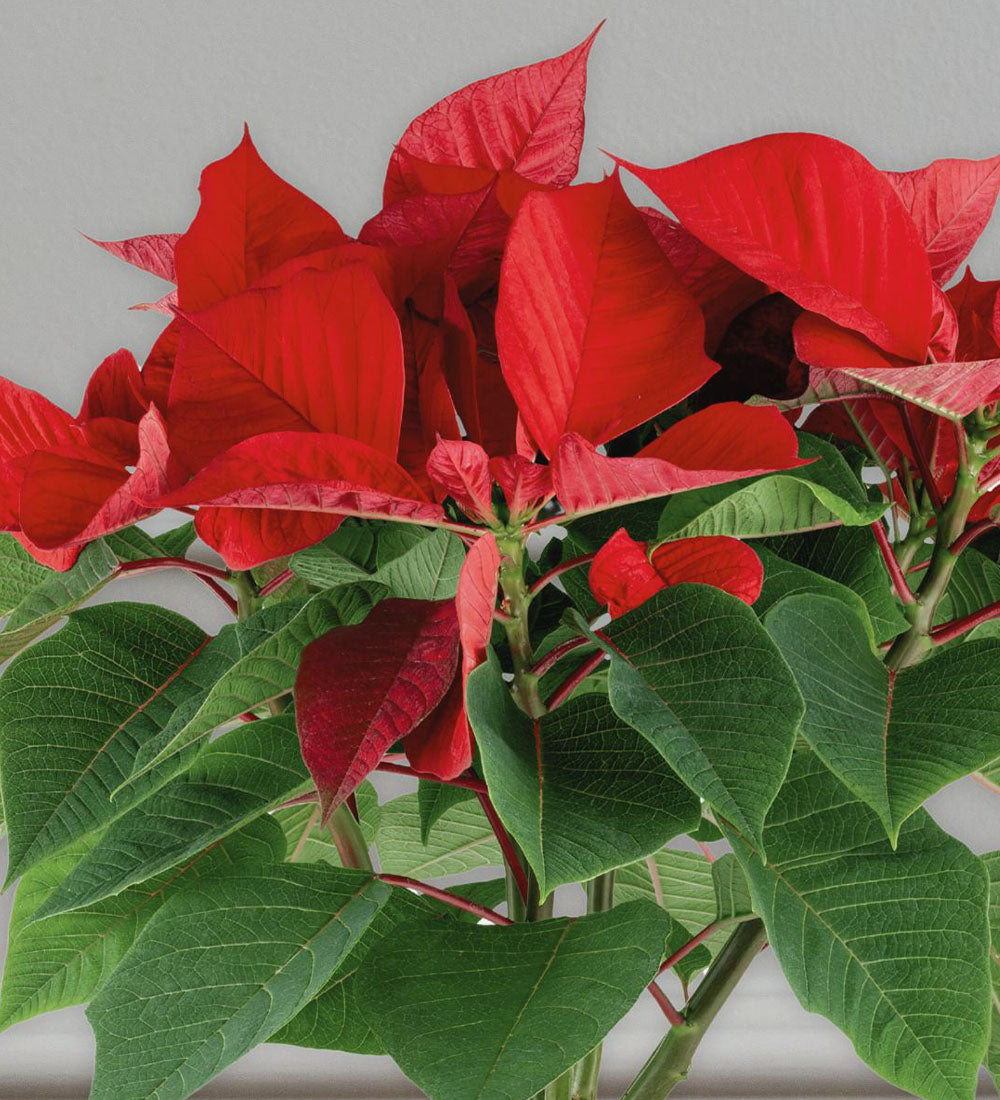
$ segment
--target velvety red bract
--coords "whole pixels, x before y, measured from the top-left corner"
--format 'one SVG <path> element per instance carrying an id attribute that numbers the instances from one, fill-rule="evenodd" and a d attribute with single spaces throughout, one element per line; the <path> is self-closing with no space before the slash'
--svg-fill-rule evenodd
<path id="1" fill-rule="evenodd" d="M 706 381 L 718 368 L 704 353 L 704 321 L 693 297 L 686 291 L 615 175 L 597 184 L 580 185 L 557 192 L 529 194 L 513 225 L 504 258 L 496 320 L 497 345 L 505 378 L 527 428 L 545 454 L 552 456 L 562 434 L 571 430 L 598 445 L 636 426 L 686 397 Z"/>
<path id="2" fill-rule="evenodd" d="M 268 272 L 296 256 L 343 243 L 348 239 L 334 217 L 313 201 L 276 175 L 261 159 L 246 129 L 242 141 L 230 155 L 206 167 L 200 180 L 201 203 L 197 215 L 186 233 L 176 242 L 175 253 L 179 306 L 186 311 L 197 311 L 249 288 Z"/>
<path id="3" fill-rule="evenodd" d="M 344 436 L 302 432 L 279 432 L 256 436 L 241 442 L 209 463 L 185 486 L 152 503 L 162 507 L 200 505 L 195 527 L 203 539 L 221 554 L 232 568 L 246 569 L 306 547 L 332 531 L 343 515 L 401 520 L 438 526 L 446 521 L 442 508 L 425 498 L 419 486 L 395 461 L 370 446 Z"/>
<path id="4" fill-rule="evenodd" d="M 751 276 L 794 299 L 799 304 L 865 336 L 886 351 L 922 363 L 933 332 L 933 282 L 926 252 L 911 218 L 889 181 L 858 152 L 835 140 L 814 133 L 772 134 L 710 152 L 670 168 L 654 169 L 625 165 L 655 193 L 692 234 Z"/>
<path id="5" fill-rule="evenodd" d="M 294 687 L 296 721 L 303 759 L 315 783 L 324 822 L 381 760 L 388 748 L 407 735 L 442 701 L 454 678 L 459 653 L 458 622 L 453 601 L 433 602 L 390 598 L 376 606 L 362 623 L 332 630 L 303 649 Z"/>
<path id="6" fill-rule="evenodd" d="M 456 597 L 462 655 L 461 670 L 463 680 L 484 661 L 492 632 L 501 558 L 496 539 L 492 533 L 487 533 L 476 540 L 467 555 L 460 574 Z"/>
<path id="7" fill-rule="evenodd" d="M 559 186 L 567 185 L 576 174 L 583 137 L 586 62 L 599 26 L 586 40 L 563 55 L 473 82 L 427 109 L 406 128 L 389 163 L 383 195 L 386 206 L 422 189 L 418 171 L 409 164 L 405 153 L 430 164 L 471 168 L 512 169 L 529 180 Z"/>
<path id="8" fill-rule="evenodd" d="M 601 454 L 580 436 L 570 432 L 562 439 L 552 464 L 553 480 L 558 498 L 568 516 L 586 514 L 619 505 L 800 466 L 810 461 L 798 458 L 798 442 L 793 428 L 776 408 L 747 406 L 736 403 L 723 403 L 706 408 L 676 423 L 634 457 L 608 457 Z"/>
<path id="9" fill-rule="evenodd" d="M 355 438 L 394 457 L 398 446 L 404 382 L 401 336 L 397 319 L 374 274 L 363 264 L 355 264 L 329 271 L 305 270 L 278 287 L 246 291 L 198 313 L 185 313 L 170 385 L 168 413 L 172 448 L 180 460 L 193 471 L 247 436 L 282 430 L 333 432 Z"/>
<path id="10" fill-rule="evenodd" d="M 464 706 L 464 678 L 460 673 L 454 679 L 446 695 L 438 706 L 406 739 L 405 748 L 408 759 L 416 771 L 446 781 L 461 775 L 472 763 L 473 755 L 472 737 Z"/>
<path id="11" fill-rule="evenodd" d="M 639 606 L 665 587 L 682 583 L 701 583 L 720 588 L 750 605 L 759 597 L 763 581 L 763 568 L 757 555 L 750 547 L 736 539 L 725 536 L 694 537 L 660 544 L 649 554 L 647 544 L 632 539 L 624 528 L 620 528 L 597 553 L 590 568 L 589 581 L 592 593 L 599 602 L 607 605 L 612 617 L 618 617 Z"/>
<path id="12" fill-rule="evenodd" d="M 947 283 L 956 273 L 983 231 L 994 209 L 1000 187 L 1000 155 L 980 160 L 958 159 L 939 159 L 917 170 L 885 173 L 913 220 L 929 257 L 932 276 L 940 286 Z"/>
<path id="13" fill-rule="evenodd" d="M 176 282 L 175 248 L 181 234 L 154 234 L 115 241 L 102 241 L 86 237 L 94 244 L 129 264 L 170 282 Z"/>
<path id="14" fill-rule="evenodd" d="M 468 441 L 439 439 L 427 460 L 427 472 L 432 481 L 454 499 L 461 509 L 472 518 L 489 524 L 495 522 L 491 501 L 492 485 L 488 456 L 480 445 Z"/>
<path id="15" fill-rule="evenodd" d="M 182 324 L 179 320 L 173 319 L 163 330 L 157 338 L 143 363 L 141 374 L 144 388 L 151 401 L 157 404 L 161 410 L 167 410 L 169 401 L 169 391 Z"/>
<path id="16" fill-rule="evenodd" d="M 69 443 L 35 452 L 28 460 L 21 488 L 20 521 L 24 533 L 36 545 L 44 549 L 57 549 L 86 543 L 148 517 L 156 508 L 148 502 L 157 500 L 177 484 L 178 472 L 169 454 L 165 424 L 158 410 L 153 405 L 138 424 L 138 458 L 131 474 L 120 462 L 91 446 Z"/>

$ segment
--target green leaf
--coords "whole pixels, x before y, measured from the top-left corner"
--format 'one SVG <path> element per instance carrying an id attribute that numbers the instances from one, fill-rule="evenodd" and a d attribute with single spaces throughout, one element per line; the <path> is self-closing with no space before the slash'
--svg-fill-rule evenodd
<path id="1" fill-rule="evenodd" d="M 883 560 L 871 529 L 839 527 L 832 529 L 767 540 L 766 547 L 782 558 L 838 583 L 856 593 L 865 603 L 875 631 L 875 639 L 878 644 L 894 638 L 908 628 L 908 623 L 892 593 L 892 586 Z"/>
<path id="2" fill-rule="evenodd" d="M 335 627 L 360 623 L 386 591 L 378 585 L 351 585 L 299 600 L 288 600 L 264 608 L 245 621 L 225 626 L 197 658 L 197 666 L 210 685 L 200 697 L 189 700 L 157 737 L 141 747 L 130 784 L 192 742 L 204 737 L 220 726 L 291 690 L 303 647 Z"/>
<path id="3" fill-rule="evenodd" d="M 1000 852 L 992 852 L 982 855 L 981 859 L 986 868 L 990 884 L 989 920 L 991 943 L 989 969 L 993 993 L 991 1000 L 990 1039 L 984 1064 L 986 1065 L 996 1087 L 1000 1090 Z"/>
<path id="4" fill-rule="evenodd" d="M 891 840 L 895 840 L 902 822 L 932 794 L 948 783 L 993 761 L 1000 753 L 1000 639 L 968 642 L 900 672 L 890 671 L 873 652 L 863 622 L 843 603 L 820 595 L 800 595 L 787 598 L 769 613 L 765 624 L 794 672 L 807 705 L 801 732 L 819 756 L 854 794 L 868 803 L 880 817 Z"/>
<path id="5" fill-rule="evenodd" d="M 582 881 L 657 851 L 667 840 L 696 826 L 700 816 L 700 801 L 684 787 L 653 746 L 615 714 L 606 696 L 592 693 L 572 698 L 551 714 L 533 721 L 517 706 L 504 680 L 497 657 L 491 653 L 488 660 L 469 676 L 466 688 L 467 711 L 480 750 L 483 772 L 498 814 L 535 872 L 543 899 L 558 885 Z"/>
<path id="6" fill-rule="evenodd" d="M 740 538 L 755 538 L 813 530 L 836 525 L 867 526 L 884 514 L 886 504 L 868 500 L 863 487 L 835 446 L 813 435 L 799 433 L 799 456 L 820 460 L 798 469 L 678 494 L 669 500 L 661 516 L 658 535 L 659 539 L 709 535 L 727 535 Z"/>
<path id="7" fill-rule="evenodd" d="M 656 973 L 662 954 L 667 922 L 662 912 L 645 903 L 637 902 L 575 921 L 564 919 L 507 927 L 459 926 L 428 922 L 412 923 L 372 948 L 361 974 L 361 1005 L 369 1023 L 403 1071 L 433 1100 L 509 1100 L 531 1096 L 589 1052 L 627 1011 Z"/>
<path id="8" fill-rule="evenodd" d="M 465 802 L 454 805 L 441 816 L 436 829 L 426 845 L 421 841 L 421 827 L 418 799 L 415 793 L 396 798 L 381 807 L 381 817 L 377 837 L 377 846 L 382 870 L 387 873 L 408 876 L 423 880 L 450 876 L 486 866 L 499 866 L 503 863 L 500 850 L 488 821 L 477 802 Z"/>
<path id="9" fill-rule="evenodd" d="M 764 582 L 760 595 L 753 605 L 755 613 L 762 619 L 770 609 L 787 597 L 802 594 L 818 594 L 843 601 L 865 625 L 873 646 L 878 643 L 866 605 L 855 592 L 841 584 L 792 562 L 787 561 L 763 547 L 754 547 L 764 567 Z"/>
<path id="10" fill-rule="evenodd" d="M 188 521 L 156 536 L 155 541 L 161 553 L 165 556 L 184 557 L 197 537 L 193 521 Z"/>
<path id="11" fill-rule="evenodd" d="M 896 852 L 887 844 L 877 815 L 850 794 L 812 753 L 799 751 L 765 828 L 766 864 L 750 842 L 735 830 L 726 830 L 750 881 L 756 908 L 765 921 L 769 941 L 793 990 L 807 1009 L 825 1015 L 851 1039 L 861 1059 L 889 1081 L 928 1100 L 969 1100 L 975 1093 L 977 1070 L 986 1048 L 990 1007 L 987 916 L 988 882 L 982 862 L 920 812 L 903 827 Z"/>
<path id="12" fill-rule="evenodd" d="M 54 570 L 38 563 L 9 532 L 0 532 L 0 614 L 7 614 L 44 581 L 53 575 Z"/>
<path id="13" fill-rule="evenodd" d="M 0 692 L 0 772 L 10 835 L 9 881 L 48 854 L 123 814 L 164 781 L 155 772 L 114 801 L 108 796 L 130 774 L 137 749 L 155 737 L 185 699 L 201 686 L 193 658 L 207 639 L 198 627 L 171 611 L 151 605 L 121 602 L 78 610 L 61 630 L 14 659 L 5 671 Z"/>
<path id="14" fill-rule="evenodd" d="M 956 562 L 946 591 L 935 612 L 935 625 L 971 614 L 1000 599 L 1000 566 L 975 548 L 968 548 L 961 553 Z"/>
<path id="15" fill-rule="evenodd" d="M 227 877 L 175 894 L 155 915 L 87 1010 L 98 1043 L 92 1100 L 182 1100 L 254 1046 L 272 1036 L 316 996 L 354 948 L 390 895 L 391 888 L 365 873 L 325 867 L 278 864 L 254 875 Z"/>
<path id="16" fill-rule="evenodd" d="M 476 793 L 469 789 L 421 779 L 418 783 L 417 800 L 420 822 L 420 841 L 425 845 L 429 843 L 431 830 L 440 819 L 452 806 L 475 799 Z"/>
<path id="17" fill-rule="evenodd" d="M 228 871 L 251 872 L 284 856 L 284 840 L 275 822 L 263 817 L 190 860 L 185 866 L 126 889 L 121 894 L 72 913 L 34 921 L 34 915 L 93 844 L 93 835 L 78 841 L 34 866 L 20 879 L 14 904 L 0 1000 L 0 1029 L 42 1013 L 87 1002 L 112 973 L 141 930 L 163 902 L 191 882 Z"/>
<path id="18" fill-rule="evenodd" d="M 39 918 L 93 904 L 153 875 L 169 870 L 311 784 L 300 753 L 293 715 L 286 715 L 246 724 L 205 747 L 185 774 L 174 779 L 110 825 L 93 848 L 70 873 L 35 915 Z"/>
<path id="19" fill-rule="evenodd" d="M 734 597 L 710 586 L 683 584 L 667 588 L 605 629 L 613 649 L 609 679 L 610 702 L 616 713 L 646 737 L 689 788 L 758 840 L 764 817 L 783 780 L 804 706 L 792 674 L 750 607 Z"/>
<path id="20" fill-rule="evenodd" d="M 730 852 L 722 855 L 711 865 L 711 870 L 716 902 L 717 915 L 716 919 L 722 921 L 740 921 L 755 914 L 749 886 L 745 874 L 734 854 Z"/>

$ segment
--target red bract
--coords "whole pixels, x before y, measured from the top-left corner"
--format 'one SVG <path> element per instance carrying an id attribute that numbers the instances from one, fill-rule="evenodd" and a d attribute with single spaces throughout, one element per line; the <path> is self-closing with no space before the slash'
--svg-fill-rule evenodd
<path id="1" fill-rule="evenodd" d="M 313 201 L 276 175 L 261 159 L 246 129 L 242 141 L 230 155 L 206 167 L 200 181 L 201 205 L 194 221 L 175 246 L 179 306 L 186 311 L 202 310 L 249 287 L 284 262 L 309 252 L 341 244 L 348 240 L 336 220 Z"/>
<path id="2" fill-rule="evenodd" d="M 176 282 L 175 248 L 181 234 L 154 234 L 115 241 L 102 241 L 87 237 L 91 242 L 131 265 L 171 282 Z"/>
<path id="3" fill-rule="evenodd" d="M 705 382 L 717 368 L 704 354 L 704 325 L 702 315 L 653 238 L 641 215 L 629 202 L 616 175 L 602 182 L 527 197 L 516 219 L 504 259 L 497 313 L 497 343 L 504 375 L 532 438 L 551 457 L 562 435 L 570 430 L 599 445 L 678 403 Z"/>
<path id="4" fill-rule="evenodd" d="M 439 440 L 427 461 L 427 471 L 432 481 L 445 490 L 468 515 L 476 520 L 490 525 L 496 522 L 491 503 L 492 485 L 489 457 L 479 445 L 467 441 Z"/>
<path id="5" fill-rule="evenodd" d="M 407 735 L 441 702 L 451 683 L 458 660 L 458 623 L 454 603 L 395 599 L 383 601 L 358 625 L 334 629 L 304 648 L 295 682 L 296 720 L 303 758 L 316 784 L 324 821 L 377 765 L 390 746 Z"/>
<path id="6" fill-rule="evenodd" d="M 697 537 L 662 543 L 649 552 L 647 544 L 633 540 L 621 527 L 598 552 L 590 568 L 589 581 L 592 593 L 599 602 L 607 605 L 612 617 L 617 617 L 639 606 L 665 587 L 682 583 L 702 583 L 718 587 L 751 605 L 759 596 L 763 582 L 763 568 L 758 557 L 750 547 L 736 539 L 724 536 Z"/>
<path id="7" fill-rule="evenodd" d="M 662 200 L 689 231 L 739 268 L 808 309 L 861 334 L 890 353 L 922 362 L 933 333 L 933 286 L 927 254 L 911 218 L 887 178 L 854 149 L 821 135 L 793 133 L 770 135 L 721 149 L 669 168 L 649 169 L 626 165 Z"/>

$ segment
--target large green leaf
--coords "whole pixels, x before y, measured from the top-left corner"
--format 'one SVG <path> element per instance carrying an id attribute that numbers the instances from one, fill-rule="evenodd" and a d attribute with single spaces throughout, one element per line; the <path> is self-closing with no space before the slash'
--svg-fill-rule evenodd
<path id="1" fill-rule="evenodd" d="M 37 912 L 38 918 L 90 905 L 179 864 L 311 784 L 301 757 L 293 716 L 287 715 L 246 724 L 205 747 L 186 773 L 172 780 L 108 827 L 92 850 L 77 865 Z"/>
<path id="2" fill-rule="evenodd" d="M 62 629 L 11 661 L 0 682 L 0 772 L 10 835 L 9 881 L 48 854 L 127 811 L 163 781 L 155 772 L 114 800 L 109 796 L 130 773 L 138 750 L 157 735 L 183 701 L 205 685 L 194 657 L 207 641 L 203 631 L 178 614 L 155 606 L 120 602 L 75 611 Z"/>
<path id="3" fill-rule="evenodd" d="M 12 915 L 0 1003 L 0 1029 L 45 1012 L 87 1002 L 111 974 L 140 931 L 164 901 L 191 882 L 232 869 L 241 873 L 252 873 L 262 865 L 281 860 L 286 845 L 276 823 L 263 817 L 194 857 L 182 867 L 129 888 L 114 897 L 71 913 L 34 921 L 34 915 L 94 842 L 93 835 L 78 841 L 34 866 L 19 882 Z"/>
<path id="4" fill-rule="evenodd" d="M 477 802 L 463 802 L 450 807 L 439 819 L 438 825 L 425 845 L 421 839 L 421 823 L 417 794 L 402 795 L 382 806 L 377 841 L 380 862 L 383 872 L 425 879 L 444 877 L 487 866 L 499 866 L 503 863 L 500 850 L 488 821 Z"/>
<path id="5" fill-rule="evenodd" d="M 990 894 L 989 917 L 991 944 L 989 969 L 993 992 L 991 1003 L 990 1030 L 990 1039 L 985 1060 L 985 1064 L 993 1080 L 995 1086 L 1000 1092 L 1000 851 L 984 854 L 981 858 L 986 868 L 990 883 Z"/>
<path id="6" fill-rule="evenodd" d="M 313 865 L 276 864 L 253 875 L 231 875 L 177 893 L 156 913 L 87 1010 L 98 1043 L 92 1100 L 182 1100 L 251 1048 L 270 1037 L 314 998 L 352 951 L 390 895 L 392 889 L 366 873 Z"/>
<path id="7" fill-rule="evenodd" d="M 45 580 L 53 575 L 53 571 L 35 560 L 13 535 L 7 532 L 0 532 L 0 615 L 6 615 L 24 599 L 28 594 Z"/>
<path id="8" fill-rule="evenodd" d="M 878 814 L 893 841 L 903 821 L 931 795 L 949 782 L 985 766 L 1000 755 L 1000 639 L 982 639 L 945 651 L 918 665 L 898 672 L 888 669 L 873 651 L 863 622 L 843 602 L 819 595 L 795 595 L 783 601 L 767 615 L 766 625 L 794 673 L 807 704 L 801 732 L 820 757 L 855 795 L 865 800 Z"/>
<path id="9" fill-rule="evenodd" d="M 659 539 L 707 535 L 726 535 L 742 538 L 755 538 L 807 531 L 838 525 L 867 526 L 885 511 L 885 504 L 870 502 L 864 489 L 836 447 L 818 437 L 804 433 L 799 435 L 800 456 L 819 460 L 798 469 L 677 494 L 668 501 L 659 523 Z"/>
<path id="10" fill-rule="evenodd" d="M 679 780 L 656 749 L 613 712 L 606 695 L 593 693 L 572 698 L 553 713 L 533 721 L 515 704 L 494 654 L 467 678 L 466 705 L 480 751 L 483 772 L 498 814 L 536 873 L 542 898 L 559 885 L 591 879 L 598 874 L 657 851 L 668 839 L 697 826 L 701 814 L 699 801 Z"/>
<path id="11" fill-rule="evenodd" d="M 290 600 L 265 607 L 245 621 L 226 626 L 198 656 L 197 665 L 209 685 L 200 697 L 190 699 L 156 738 L 143 746 L 138 755 L 131 782 L 219 727 L 291 690 L 303 646 L 335 628 L 360 622 L 386 592 L 382 586 L 364 584 L 346 586 L 300 600 Z"/>
<path id="12" fill-rule="evenodd" d="M 1000 599 L 1000 566 L 978 550 L 970 548 L 962 552 L 955 564 L 947 589 L 935 612 L 935 623 L 938 624 L 971 614 Z"/>
<path id="13" fill-rule="evenodd" d="M 893 593 L 886 567 L 871 529 L 856 527 L 837 527 L 837 528 L 771 539 L 766 542 L 766 547 L 784 559 L 840 584 L 855 593 L 866 604 L 874 629 L 876 642 L 881 643 L 895 637 L 909 626 Z"/>
<path id="14" fill-rule="evenodd" d="M 685 584 L 670 587 L 605 628 L 613 650 L 609 678 L 610 702 L 616 713 L 649 740 L 688 787 L 758 840 L 764 817 L 784 777 L 803 710 L 802 699 L 789 668 L 751 609 L 738 599 L 710 586 Z"/>
<path id="15" fill-rule="evenodd" d="M 849 1036 L 861 1058 L 890 1082 L 928 1100 L 969 1100 L 974 1096 L 978 1066 L 986 1050 L 990 1008 L 987 913 L 989 885 L 982 863 L 957 841 L 940 830 L 925 812 L 914 816 L 902 829 L 896 851 L 890 848 L 876 814 L 850 794 L 812 752 L 798 752 L 765 828 L 766 863 L 750 841 L 731 828 L 727 832 L 750 880 L 756 907 L 766 923 L 768 938 L 795 993 L 806 1008 L 827 1017 Z"/>
<path id="16" fill-rule="evenodd" d="M 362 1012 L 400 1067 L 432 1100 L 511 1100 L 529 1097 L 589 1052 L 633 1004 L 659 967 L 668 922 L 663 913 L 647 903 L 635 902 L 589 917 L 501 927 L 413 923 L 374 946 L 360 974 Z"/>

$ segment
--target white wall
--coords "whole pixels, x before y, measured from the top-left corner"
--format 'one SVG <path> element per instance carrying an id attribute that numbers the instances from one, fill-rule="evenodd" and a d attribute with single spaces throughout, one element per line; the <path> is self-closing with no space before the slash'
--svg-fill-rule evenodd
<path id="1" fill-rule="evenodd" d="M 913 168 L 939 156 L 987 156 L 1000 151 L 1000 81 L 997 59 L 999 8 L 995 0 L 652 0 L 491 0 L 241 0 L 0 0 L 0 371 L 75 409 L 90 369 L 121 344 L 143 357 L 158 331 L 159 318 L 124 308 L 160 293 L 162 285 L 89 246 L 79 233 L 106 238 L 184 229 L 195 211 L 199 168 L 235 146 L 246 119 L 265 159 L 354 230 L 378 206 L 383 170 L 393 141 L 418 111 L 470 79 L 561 52 L 609 17 L 592 54 L 583 178 L 598 178 L 605 165 L 602 146 L 649 165 L 671 163 L 720 144 L 779 129 L 814 129 L 848 140 L 882 167 Z M 858 1064 L 847 1040 L 823 1020 L 802 1013 L 771 958 L 762 957 L 722 1014 L 698 1056 L 688 1096 L 819 1096 L 890 1095 Z M 266 1046 L 228 1071 L 202 1095 L 233 1098 L 414 1096 L 390 1064 L 380 1060 Z M 92 1048 L 82 1012 L 69 1010 L 15 1027 L 0 1037 L 0 1098 L 86 1097 Z M 932 806 L 941 823 L 981 851 L 1000 846 L 1000 801 L 967 781 L 939 795 Z M 643 1003 L 619 1027 L 606 1064 L 610 1096 L 657 1040 L 663 1027 L 650 1003 Z M 219 621 L 194 584 L 137 577 L 114 596 L 162 601 L 212 627 Z M 994 225 L 972 257 L 980 277 L 1000 275 L 1000 230 Z"/>

